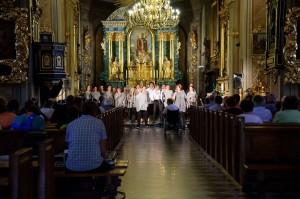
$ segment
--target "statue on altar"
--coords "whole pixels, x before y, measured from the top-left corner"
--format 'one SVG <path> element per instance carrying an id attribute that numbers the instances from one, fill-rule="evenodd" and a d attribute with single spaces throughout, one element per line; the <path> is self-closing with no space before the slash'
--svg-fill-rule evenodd
<path id="1" fill-rule="evenodd" d="M 108 79 L 113 80 L 120 80 L 120 72 L 121 74 L 120 65 L 117 57 L 116 56 L 114 61 L 111 61 L 110 66 L 111 71 L 110 76 L 110 78 Z"/>
<path id="2" fill-rule="evenodd" d="M 166 57 L 165 56 L 165 61 L 164 61 L 162 69 L 163 69 L 163 78 L 166 79 L 171 79 L 172 77 L 172 62 Z"/>
<path id="3" fill-rule="evenodd" d="M 146 54 L 147 52 L 147 41 L 145 35 L 144 37 L 144 33 L 141 33 L 141 36 L 138 37 L 137 42 L 137 52 L 138 56 L 140 54 Z"/>

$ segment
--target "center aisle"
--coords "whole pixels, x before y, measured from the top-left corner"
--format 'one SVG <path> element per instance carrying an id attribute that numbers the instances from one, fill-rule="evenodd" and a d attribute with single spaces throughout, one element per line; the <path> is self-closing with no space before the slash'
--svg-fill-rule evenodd
<path id="1" fill-rule="evenodd" d="M 191 199 L 236 198 L 254 198 L 248 195 L 247 197 L 228 181 L 221 172 L 216 169 L 212 164 L 200 151 L 199 147 L 189 138 L 188 133 L 184 133 L 180 136 L 172 132 L 168 132 L 167 136 L 165 137 L 161 128 L 152 127 L 141 129 L 128 129 L 125 141 L 121 147 L 117 158 L 130 160 L 126 175 L 122 180 L 122 184 L 119 190 L 125 192 L 128 199 L 183 199 L 187 198 Z"/>

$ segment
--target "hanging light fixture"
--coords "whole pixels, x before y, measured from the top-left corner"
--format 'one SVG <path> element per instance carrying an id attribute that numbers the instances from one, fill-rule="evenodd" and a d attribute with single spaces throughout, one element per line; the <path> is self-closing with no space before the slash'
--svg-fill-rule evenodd
<path id="1" fill-rule="evenodd" d="M 143 26 L 147 27 L 151 29 L 157 29 L 165 27 L 170 27 L 175 26 L 179 23 L 179 19 L 180 11 L 177 9 L 173 9 L 170 5 L 170 1 L 164 0 L 139 0 L 141 1 L 135 4 L 134 4 L 131 10 L 128 10 L 128 20 L 129 24 L 131 27 L 136 26 Z"/>

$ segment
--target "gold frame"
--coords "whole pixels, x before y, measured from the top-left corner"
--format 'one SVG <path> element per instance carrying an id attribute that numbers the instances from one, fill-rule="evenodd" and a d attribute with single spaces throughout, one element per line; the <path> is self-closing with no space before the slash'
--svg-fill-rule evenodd
<path id="1" fill-rule="evenodd" d="M 0 21 L 15 21 L 15 43 L 16 59 L 6 59 L 0 60 L 0 65 L 6 65 L 11 67 L 12 71 L 9 75 L 5 76 L 0 76 L 0 83 L 17 84 L 23 83 L 27 82 L 28 78 L 27 72 L 28 68 L 28 64 L 29 50 L 28 46 L 29 40 L 28 20 L 28 10 L 24 8 L 13 7 L 14 0 L 5 0 L 0 4 L 1 10 L 0 17 Z"/>
<path id="2" fill-rule="evenodd" d="M 284 83 L 289 84 L 287 83 L 294 84 L 299 84 L 300 82 L 300 61 L 296 59 L 297 41 L 297 34 L 300 34 L 300 33 L 297 33 L 297 22 L 300 21 L 300 8 L 295 8 L 295 7 L 291 9 L 287 15 L 286 24 L 284 28 L 284 30 L 286 34 L 286 43 L 284 47 L 285 67 L 286 65 L 285 70 Z"/>
<path id="3" fill-rule="evenodd" d="M 129 59 L 131 59 L 130 55 L 131 39 L 131 35 L 134 30 L 138 28 L 144 28 L 148 30 L 151 34 L 151 38 L 152 42 L 151 40 L 152 50 L 152 61 L 154 69 L 155 67 L 155 35 L 153 31 L 152 30 L 142 26 L 137 26 L 132 28 L 128 31 L 127 44 L 127 66 L 130 65 L 131 60 Z"/>

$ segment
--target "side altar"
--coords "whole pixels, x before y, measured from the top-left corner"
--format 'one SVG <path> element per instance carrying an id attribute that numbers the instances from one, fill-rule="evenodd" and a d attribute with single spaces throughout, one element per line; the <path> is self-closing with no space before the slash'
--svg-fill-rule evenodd
<path id="1" fill-rule="evenodd" d="M 167 84 L 174 86 L 178 80 L 182 79 L 182 72 L 180 72 L 178 68 L 179 58 L 179 50 L 181 46 L 178 37 L 178 26 L 170 26 L 157 29 L 153 29 L 142 26 L 134 26 L 125 18 L 128 7 L 124 7 L 115 11 L 108 17 L 106 21 L 102 21 L 104 28 L 104 36 L 101 45 L 104 52 L 104 69 L 100 75 L 100 79 L 104 81 L 109 85 L 116 87 L 133 86 L 138 84 L 142 86 L 147 86 L 150 82 L 154 82 L 160 85 L 163 84 Z"/>

